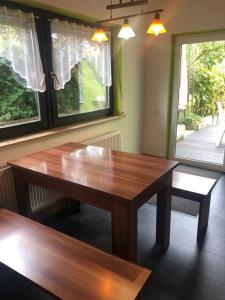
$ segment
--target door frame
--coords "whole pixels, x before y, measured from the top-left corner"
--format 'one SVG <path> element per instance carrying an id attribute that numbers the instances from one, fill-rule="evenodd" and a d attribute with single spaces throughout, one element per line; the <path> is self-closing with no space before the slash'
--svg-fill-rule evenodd
<path id="1" fill-rule="evenodd" d="M 171 88 L 172 86 L 171 111 L 170 134 L 168 151 L 169 149 L 169 158 L 177 160 L 182 164 L 197 167 L 208 169 L 210 170 L 221 171 L 225 172 L 225 150 L 224 153 L 224 159 L 222 165 L 218 164 L 201 161 L 179 158 L 175 157 L 176 146 L 177 124 L 179 98 L 180 76 L 181 66 L 182 48 L 182 44 L 199 43 L 204 42 L 208 42 L 225 40 L 225 30 L 219 30 L 217 31 L 206 32 L 198 33 L 191 33 L 174 35 L 174 43 L 173 60 L 173 64 L 172 81 Z"/>

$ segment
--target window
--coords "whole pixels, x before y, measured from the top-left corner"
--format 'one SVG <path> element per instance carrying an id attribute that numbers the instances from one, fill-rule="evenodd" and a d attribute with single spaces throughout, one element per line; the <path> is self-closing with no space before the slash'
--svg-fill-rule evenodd
<path id="1" fill-rule="evenodd" d="M 92 119 L 112 114 L 112 97 L 110 97 L 112 81 L 111 76 L 111 49 L 110 42 L 99 44 L 92 42 L 91 38 L 93 34 L 94 28 L 77 20 L 16 4 L 6 2 L 0 8 L 0 135 L 0 139 L 16 136 L 73 123 L 79 121 Z"/>
<path id="2" fill-rule="evenodd" d="M 60 123 L 60 119 L 64 119 L 69 116 L 73 119 L 78 117 L 76 115 L 100 111 L 103 109 L 109 109 L 109 88 L 111 85 L 111 65 L 110 42 L 99 44 L 91 40 L 94 33 L 94 29 L 90 27 L 81 25 L 65 20 L 60 20 L 54 17 L 50 22 L 52 58 L 52 65 L 55 95 L 57 104 L 57 123 Z"/>
<path id="3" fill-rule="evenodd" d="M 0 6 L 0 87 L 1 91 L 0 96 L 0 133 L 1 138 L 27 133 L 45 128 L 47 124 L 45 109 L 45 93 L 46 87 L 45 82 L 45 78 L 39 50 L 38 40 L 36 32 L 36 27 L 33 13 L 23 12 L 17 9 L 11 9 L 4 6 Z"/>

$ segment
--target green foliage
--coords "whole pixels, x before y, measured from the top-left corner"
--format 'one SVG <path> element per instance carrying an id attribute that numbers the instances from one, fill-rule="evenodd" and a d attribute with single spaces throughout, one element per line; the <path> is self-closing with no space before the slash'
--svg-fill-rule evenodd
<path id="1" fill-rule="evenodd" d="M 25 83 L 23 79 L 19 75 L 13 71 L 9 62 L 5 58 L 0 58 L 0 74 L 1 78 L 0 83 L 0 125 L 8 121 L 12 121 L 22 119 L 32 118 L 38 116 L 37 105 L 36 103 L 35 92 L 32 91 L 24 87 Z"/>
<path id="2" fill-rule="evenodd" d="M 179 112 L 178 119 L 178 124 L 183 124 L 187 126 L 196 125 L 202 120 L 201 116 L 197 115 L 196 114 L 189 111 L 190 112 L 181 111 L 183 112 Z"/>
<path id="3" fill-rule="evenodd" d="M 58 91 L 56 91 L 57 101 L 57 107 L 59 115 L 92 111 L 100 108 L 96 102 L 97 97 L 105 97 L 106 93 L 106 89 L 102 84 L 101 80 L 95 70 L 94 66 L 87 61 L 83 61 L 80 65 L 76 65 L 72 70 L 70 81 L 66 83 L 65 88 Z M 38 107 L 36 98 L 39 94 L 25 87 L 26 83 L 18 74 L 14 72 L 9 61 L 4 58 L 0 58 L 0 126 L 13 123 L 17 120 L 21 120 L 34 118 L 38 116 Z"/>
<path id="4" fill-rule="evenodd" d="M 77 65 L 72 69 L 71 74 L 71 79 L 70 81 L 66 83 L 64 89 L 63 89 L 56 91 L 57 101 L 57 105 L 58 113 L 61 114 L 70 114 L 75 112 L 79 110 L 80 104 L 79 82 L 79 70 Z"/>
<path id="5" fill-rule="evenodd" d="M 220 100 L 225 100 L 225 41 L 217 41 L 215 42 L 210 42 L 190 44 L 187 45 L 187 61 L 189 93 L 189 98 L 193 99 L 189 103 L 188 109 L 194 113 L 203 117 L 209 115 L 215 115 L 217 110 L 216 105 L 216 101 Z"/>
<path id="6" fill-rule="evenodd" d="M 104 97 L 106 93 L 106 89 L 102 84 L 101 80 L 95 70 L 94 66 L 88 61 L 84 60 L 80 64 L 75 66 L 72 70 L 71 79 L 67 84 L 66 82 L 65 88 L 56 92 L 57 98 L 57 103 L 58 113 L 62 115 L 65 114 L 81 113 L 95 110 L 99 108 L 96 104 L 96 98 L 100 96 Z"/>
<path id="7" fill-rule="evenodd" d="M 82 79 L 82 83 L 81 83 L 83 103 L 81 105 L 81 111 L 84 112 L 91 111 L 96 109 L 95 101 L 97 97 L 101 96 L 105 97 L 106 93 L 106 89 L 103 85 L 101 80 L 99 76 L 96 72 L 94 68 L 89 62 L 85 61 L 83 61 L 81 65 Z"/>

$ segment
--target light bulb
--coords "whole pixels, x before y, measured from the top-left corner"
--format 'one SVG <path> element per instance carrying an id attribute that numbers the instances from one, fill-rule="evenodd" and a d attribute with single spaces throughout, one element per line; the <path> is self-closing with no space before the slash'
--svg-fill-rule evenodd
<path id="1" fill-rule="evenodd" d="M 165 33 L 166 33 L 166 29 L 165 29 L 164 25 L 160 19 L 160 15 L 158 12 L 155 16 L 154 20 L 151 23 L 147 31 L 147 34 L 153 34 L 157 36 L 160 34 Z"/>
<path id="2" fill-rule="evenodd" d="M 127 17 L 124 21 L 124 23 L 118 35 L 118 37 L 124 39 L 128 39 L 136 36 L 135 35 L 135 34 L 132 28 L 129 24 Z"/>
<path id="3" fill-rule="evenodd" d="M 108 40 L 108 38 L 105 31 L 101 28 L 97 28 L 95 31 L 95 32 L 92 38 L 92 41 L 99 42 L 99 43 L 104 42 Z"/>

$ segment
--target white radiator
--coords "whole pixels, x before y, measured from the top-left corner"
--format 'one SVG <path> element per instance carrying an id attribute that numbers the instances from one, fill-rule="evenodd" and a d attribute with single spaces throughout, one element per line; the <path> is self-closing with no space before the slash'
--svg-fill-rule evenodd
<path id="1" fill-rule="evenodd" d="M 8 208 L 9 209 L 15 211 L 17 210 L 15 190 L 12 171 L 11 167 L 6 167 L 2 169 L 0 169 L 0 207 Z M 60 195 L 56 193 L 39 187 L 34 185 L 30 185 L 29 188 L 31 202 L 32 210 L 35 211 L 58 201 L 60 197 Z"/>
<path id="2" fill-rule="evenodd" d="M 95 137 L 81 142 L 82 143 L 87 145 L 91 145 L 98 146 L 111 149 L 114 150 L 121 150 L 121 135 L 120 131 L 114 131 L 104 134 L 105 135 Z"/>
<path id="3" fill-rule="evenodd" d="M 16 203 L 16 198 L 13 177 L 11 167 L 7 167 L 0 169 L 0 207 L 4 207 L 15 211 L 17 210 Z M 39 186 L 30 185 L 29 188 L 32 209 L 35 213 L 35 211 L 50 205 L 57 202 L 62 196 L 54 192 L 38 187 Z M 114 132 L 107 133 L 101 136 L 95 137 L 87 140 L 80 142 L 87 145 L 94 145 L 112 149 L 115 150 L 121 150 L 121 136 L 120 131 L 112 131 Z"/>

